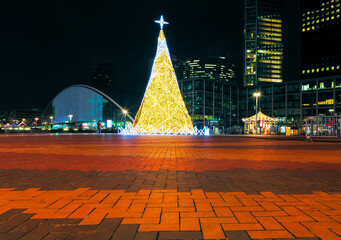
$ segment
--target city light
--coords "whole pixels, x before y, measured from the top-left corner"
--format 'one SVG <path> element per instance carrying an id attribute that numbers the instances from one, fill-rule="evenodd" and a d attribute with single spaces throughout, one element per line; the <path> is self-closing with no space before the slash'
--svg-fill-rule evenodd
<path id="1" fill-rule="evenodd" d="M 257 98 L 261 96 L 261 93 L 260 92 L 256 92 L 252 94 L 254 95 L 253 96 Z"/>

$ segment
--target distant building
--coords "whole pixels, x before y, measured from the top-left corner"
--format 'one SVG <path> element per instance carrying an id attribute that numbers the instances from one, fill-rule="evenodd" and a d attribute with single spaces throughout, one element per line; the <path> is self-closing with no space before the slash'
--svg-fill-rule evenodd
<path id="1" fill-rule="evenodd" d="M 71 123 L 82 125 L 83 129 L 91 129 L 96 128 L 98 121 L 102 122 L 103 126 L 107 126 L 108 122 L 110 122 L 110 127 L 117 128 L 115 127 L 123 126 L 128 122 L 132 123 L 134 119 L 131 116 L 129 111 L 126 116 L 122 113 L 124 108 L 111 98 L 111 97 L 99 90 L 90 86 L 84 85 L 73 85 L 61 91 L 58 95 L 54 97 L 50 104 L 45 108 L 44 115 L 48 121 L 50 115 L 52 117 L 52 121 L 54 124 L 53 129 L 63 129 Z"/>
<path id="2" fill-rule="evenodd" d="M 192 58 L 185 61 L 181 61 L 177 60 L 174 65 L 175 71 L 177 71 L 179 76 L 178 77 L 179 79 L 200 78 L 209 79 L 217 81 L 228 82 L 236 82 L 235 75 L 235 66 L 225 57 L 207 57 L 205 58 Z"/>
<path id="3" fill-rule="evenodd" d="M 302 13 L 302 31 L 301 38 L 302 42 L 301 47 L 301 77 L 305 79 L 317 77 L 325 77 L 339 75 L 341 74 L 340 64 L 341 46 L 340 48 L 341 36 L 340 11 L 340 0 L 302 0 L 302 5 L 301 9 Z"/>
<path id="4" fill-rule="evenodd" d="M 241 118 L 238 113 L 238 99 L 239 97 L 238 86 L 235 82 L 219 81 L 207 77 L 205 78 L 191 78 L 179 80 L 180 89 L 185 103 L 189 113 L 192 119 L 193 125 L 201 129 L 206 126 L 208 127 L 217 134 L 226 133 L 241 133 L 241 129 L 239 126 L 241 123 Z"/>
<path id="5" fill-rule="evenodd" d="M 332 77 L 329 77 L 300 80 L 277 84 L 264 84 L 260 87 L 250 87 L 240 89 L 239 98 L 239 115 L 242 117 L 249 117 L 255 114 L 256 100 L 252 93 L 260 91 L 262 95 L 260 96 L 259 107 L 263 113 L 271 117 L 279 118 L 277 125 L 277 130 L 278 134 L 283 128 L 285 133 L 285 127 L 289 127 L 293 130 L 298 130 L 296 134 L 302 133 L 304 129 L 305 119 L 310 116 L 322 116 L 326 117 L 331 116 L 341 116 L 341 76 L 336 76 Z M 333 126 L 338 129 L 340 137 L 340 125 Z M 319 132 L 327 131 L 320 126 Z"/>
<path id="6" fill-rule="evenodd" d="M 14 110 L 10 110 L 2 112 L 0 115 L 2 119 L 1 120 L 5 122 L 18 121 L 35 121 L 35 119 L 40 118 L 38 119 L 42 118 L 42 110 L 36 109 L 12 109 Z"/>
<path id="7" fill-rule="evenodd" d="M 275 83 L 279 83 L 283 81 L 283 23 L 282 18 L 283 4 L 283 0 L 245 0 L 244 46 L 244 86 L 255 86 L 266 82 Z"/>
<path id="8" fill-rule="evenodd" d="M 104 63 L 99 63 L 95 62 L 94 67 L 94 78 L 93 80 L 94 86 L 99 87 L 106 88 L 111 87 L 113 79 L 113 67 L 111 63 L 110 62 Z"/>

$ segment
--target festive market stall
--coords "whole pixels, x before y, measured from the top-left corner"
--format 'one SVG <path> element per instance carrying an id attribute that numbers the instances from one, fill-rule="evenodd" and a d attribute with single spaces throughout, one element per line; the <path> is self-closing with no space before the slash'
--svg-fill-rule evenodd
<path id="1" fill-rule="evenodd" d="M 273 118 L 266 115 L 261 112 L 258 112 L 258 113 L 248 118 L 243 118 L 242 120 L 244 123 L 245 128 L 245 133 L 248 134 L 264 134 L 268 135 L 271 134 L 275 134 L 275 129 L 276 123 L 280 120 L 277 118 Z"/>

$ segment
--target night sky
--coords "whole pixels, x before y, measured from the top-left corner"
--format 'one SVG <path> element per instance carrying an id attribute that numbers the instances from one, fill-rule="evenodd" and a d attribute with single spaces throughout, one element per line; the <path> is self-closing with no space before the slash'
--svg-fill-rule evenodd
<path id="1" fill-rule="evenodd" d="M 149 60 L 155 56 L 159 26 L 153 21 L 159 19 L 161 14 L 171 24 L 164 27 L 170 53 L 179 57 L 190 57 L 227 54 L 236 65 L 238 81 L 242 81 L 243 21 L 243 0 L 207 1 L 188 0 L 176 1 L 107 1 L 8 1 L 0 3 L 0 32 L 0 79 L 1 83 L 0 110 L 32 108 L 44 109 L 57 93 L 72 84 L 93 84 L 93 65 L 95 61 L 100 62 L 110 61 L 115 67 L 113 88 L 122 91 L 132 88 L 143 92 L 147 84 L 150 71 Z M 284 42 L 286 50 L 284 68 L 286 80 L 297 80 L 299 76 L 299 55 L 300 33 L 299 2 L 295 0 L 285 0 L 285 37 Z"/>

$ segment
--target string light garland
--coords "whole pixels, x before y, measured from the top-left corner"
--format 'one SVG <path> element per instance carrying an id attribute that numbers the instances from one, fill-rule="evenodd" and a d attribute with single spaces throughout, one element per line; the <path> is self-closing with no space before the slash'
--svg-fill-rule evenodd
<path id="1" fill-rule="evenodd" d="M 152 68 L 152 70 L 145 94 L 142 102 L 137 114 L 132 128 L 121 129 L 121 132 L 133 134 L 189 134 L 196 135 L 192 122 L 178 86 L 178 84 L 170 56 L 164 33 L 162 29 L 164 24 L 169 24 L 164 21 L 162 15 L 159 21 L 155 21 L 160 24 L 160 33 L 158 39 L 158 44 L 157 51 Z"/>

